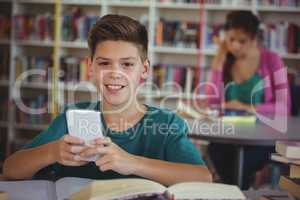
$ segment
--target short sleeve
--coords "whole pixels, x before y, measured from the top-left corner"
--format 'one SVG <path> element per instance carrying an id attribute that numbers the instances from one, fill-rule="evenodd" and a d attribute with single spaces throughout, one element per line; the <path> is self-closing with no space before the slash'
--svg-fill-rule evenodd
<path id="1" fill-rule="evenodd" d="M 23 147 L 25 149 L 27 149 L 37 147 L 48 143 L 59 139 L 60 138 L 67 132 L 67 129 L 65 115 L 66 114 L 62 113 L 53 120 L 46 130 L 43 131 L 38 135 L 30 142 Z"/>
<path id="2" fill-rule="evenodd" d="M 188 127 L 185 121 L 178 116 L 174 114 L 170 123 L 167 142 L 166 145 L 166 160 L 172 162 L 191 164 L 203 165 L 205 164 L 201 157 L 200 153 L 193 144 L 190 140 L 187 135 L 188 131 Z"/>

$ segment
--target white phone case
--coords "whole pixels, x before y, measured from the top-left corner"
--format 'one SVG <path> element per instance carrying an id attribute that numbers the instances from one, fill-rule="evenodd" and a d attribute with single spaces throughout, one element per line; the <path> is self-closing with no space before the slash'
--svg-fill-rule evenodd
<path id="1" fill-rule="evenodd" d="M 71 136 L 77 137 L 85 141 L 85 145 L 90 146 L 91 146 L 90 142 L 95 139 L 99 138 L 103 138 L 101 118 L 101 113 L 97 111 L 87 110 L 67 110 L 66 114 L 67 122 L 68 129 Z M 81 158 L 82 160 L 89 161 L 96 161 L 99 157 L 99 155 L 98 155 L 86 158 Z"/>

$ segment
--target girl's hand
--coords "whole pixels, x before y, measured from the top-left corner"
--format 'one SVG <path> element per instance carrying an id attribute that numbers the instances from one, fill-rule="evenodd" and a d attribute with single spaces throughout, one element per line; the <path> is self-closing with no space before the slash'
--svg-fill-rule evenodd
<path id="1" fill-rule="evenodd" d="M 212 62 L 212 68 L 216 70 L 222 70 L 223 65 L 225 61 L 226 55 L 228 51 L 225 40 L 222 40 L 218 37 L 214 37 L 213 39 L 214 43 L 218 45 L 218 49 L 214 58 Z"/>
<path id="2" fill-rule="evenodd" d="M 102 139 L 97 139 L 93 141 L 92 145 L 95 145 L 95 147 L 91 147 L 80 153 L 80 156 L 84 157 L 88 157 L 100 154 L 100 158 L 94 163 L 99 167 L 100 170 L 104 172 L 105 171 L 112 170 L 119 173 L 119 174 L 126 175 L 134 174 L 136 168 L 138 164 L 138 157 L 128 153 L 112 142 L 110 138 L 107 137 Z"/>
<path id="3" fill-rule="evenodd" d="M 84 141 L 81 140 L 68 134 L 65 135 L 65 136 L 58 140 L 52 143 L 51 147 L 51 154 L 55 162 L 57 162 L 63 165 L 70 166 L 81 166 L 87 164 L 87 162 L 81 160 L 79 154 L 86 148 L 88 148 L 84 146 Z"/>
<path id="4" fill-rule="evenodd" d="M 220 37 L 214 37 L 213 40 L 214 43 L 218 45 L 218 49 L 217 54 L 224 55 L 224 57 L 227 53 L 228 51 L 225 40 L 226 39 L 222 40 L 220 38 Z"/>
<path id="5" fill-rule="evenodd" d="M 251 106 L 252 105 L 245 104 L 237 100 L 230 100 L 232 101 L 228 101 L 223 103 L 223 107 L 227 109 L 242 110 L 244 110 L 248 112 L 253 112 L 253 110 Z"/>

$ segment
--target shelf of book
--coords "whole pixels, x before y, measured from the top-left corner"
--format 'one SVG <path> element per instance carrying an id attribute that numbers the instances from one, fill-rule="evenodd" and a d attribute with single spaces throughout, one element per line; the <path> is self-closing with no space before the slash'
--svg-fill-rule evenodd
<path id="1" fill-rule="evenodd" d="M 61 47 L 64 48 L 73 48 L 84 49 L 88 50 L 88 47 L 87 42 L 75 41 L 61 41 L 60 44 Z"/>
<path id="2" fill-rule="evenodd" d="M 49 83 L 43 82 L 22 82 L 21 86 L 22 88 L 37 89 L 41 89 L 50 90 L 51 88 L 51 83 L 47 84 Z"/>
<path id="3" fill-rule="evenodd" d="M 30 124 L 16 123 L 14 126 L 15 128 L 20 129 L 30 130 L 41 131 L 47 128 L 48 126 L 48 124 Z"/>
<path id="4" fill-rule="evenodd" d="M 85 0 L 61 0 L 62 5 L 77 5 L 92 6 L 101 6 L 101 0 L 87 0 L 89 1 Z"/>
<path id="5" fill-rule="evenodd" d="M 8 126 L 8 122 L 6 121 L 0 121 L 0 127 L 3 128 L 7 128 Z"/>
<path id="6" fill-rule="evenodd" d="M 194 55 L 203 54 L 209 56 L 214 56 L 216 51 L 215 49 L 207 49 L 209 48 L 202 50 L 194 48 L 175 47 L 168 47 L 160 46 L 156 46 L 152 48 L 153 52 L 156 53 L 174 54 L 190 55 Z"/>
<path id="7" fill-rule="evenodd" d="M 107 4 L 108 6 L 121 7 L 134 7 L 132 8 L 137 7 L 146 8 L 150 6 L 150 5 L 149 1 L 145 1 L 141 0 L 139 1 L 135 1 L 119 0 L 110 0 L 112 1 L 108 1 Z"/>
<path id="8" fill-rule="evenodd" d="M 0 45 L 10 45 L 10 42 L 12 42 L 8 39 L 0 39 Z"/>
<path id="9" fill-rule="evenodd" d="M 45 41 L 29 40 L 17 40 L 16 43 L 16 45 L 23 46 L 29 46 L 44 47 L 53 47 L 54 45 L 53 41 Z"/>
<path id="10" fill-rule="evenodd" d="M 278 12 L 282 13 L 280 12 L 293 13 L 300 13 L 300 7 L 296 7 L 295 9 L 295 7 L 279 6 L 260 6 L 256 9 L 260 12 Z"/>
<path id="11" fill-rule="evenodd" d="M 199 10 L 201 6 L 206 10 L 251 10 L 251 6 L 238 5 L 234 5 L 226 4 L 228 5 L 223 4 L 221 5 L 209 4 L 201 5 L 200 3 L 188 3 L 174 2 L 176 3 L 170 2 L 159 2 L 161 3 L 156 3 L 155 7 L 162 9 L 172 9 L 191 10 Z"/>
<path id="12" fill-rule="evenodd" d="M 161 53 L 176 54 L 193 55 L 197 55 L 199 52 L 199 50 L 195 48 L 191 48 L 175 47 L 171 47 L 155 46 L 157 47 L 153 47 L 152 50 L 156 53 Z"/>
<path id="13" fill-rule="evenodd" d="M 300 60 L 300 54 L 299 53 L 295 54 L 291 54 L 281 53 L 280 56 L 285 59 L 289 59 Z"/>
<path id="14" fill-rule="evenodd" d="M 15 0 L 16 3 L 23 3 L 38 4 L 54 4 L 55 2 L 55 0 Z"/>
<path id="15" fill-rule="evenodd" d="M 7 80 L 0 80 L 0 86 L 3 87 L 8 87 L 9 85 L 9 81 Z"/>

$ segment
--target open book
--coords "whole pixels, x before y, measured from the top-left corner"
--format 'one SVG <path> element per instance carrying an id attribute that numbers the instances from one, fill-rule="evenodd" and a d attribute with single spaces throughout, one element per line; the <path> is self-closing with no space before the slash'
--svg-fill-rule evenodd
<path id="1" fill-rule="evenodd" d="M 8 200 L 7 193 L 0 191 L 0 200 Z"/>
<path id="2" fill-rule="evenodd" d="M 167 188 L 160 184 L 149 180 L 141 179 L 115 179 L 117 180 L 94 181 L 90 184 L 71 196 L 69 200 L 79 200 L 83 199 L 96 200 L 133 200 L 148 199 L 165 200 L 172 199 L 181 200 L 206 199 L 245 199 L 245 197 L 241 191 L 236 186 L 220 184 L 205 183 L 199 182 L 189 182 L 176 184 L 168 188 Z"/>
<path id="3" fill-rule="evenodd" d="M 164 200 L 173 195 L 177 199 L 245 199 L 245 197 L 241 191 L 235 186 L 221 184 L 217 184 L 196 182 L 184 183 L 176 184 L 168 188 L 165 187 L 155 182 L 143 179 L 125 179 L 103 180 L 96 180 L 80 178 L 68 177 L 54 182 L 42 180 L 14 181 L 0 181 L 0 191 L 5 191 L 8 195 L 8 199 L 37 200 L 63 200 L 67 199 L 74 200 L 89 200 L 87 199 L 96 200 L 94 199 L 109 200 L 115 199 L 123 200 L 136 199 L 134 200 L 149 199 Z"/>
<path id="4" fill-rule="evenodd" d="M 8 197 L 8 199 L 37 200 L 60 200 L 69 199 L 70 195 L 79 191 L 83 187 L 89 184 L 93 180 L 89 179 L 70 177 L 59 179 L 59 180 L 55 182 L 44 180 L 37 180 L 15 181 L 0 181 L 0 191 L 4 191 Z"/>

